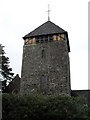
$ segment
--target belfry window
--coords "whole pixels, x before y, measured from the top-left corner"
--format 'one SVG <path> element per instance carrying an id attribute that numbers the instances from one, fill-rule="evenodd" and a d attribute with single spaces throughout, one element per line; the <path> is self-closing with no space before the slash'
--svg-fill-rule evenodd
<path id="1" fill-rule="evenodd" d="M 36 42 L 34 37 L 32 40 L 32 44 L 35 44 Z"/>
<path id="2" fill-rule="evenodd" d="M 41 38 L 41 43 L 43 43 L 43 37 L 39 37 Z"/>
<path id="3" fill-rule="evenodd" d="M 36 43 L 39 43 L 39 37 L 36 37 Z"/>
<path id="4" fill-rule="evenodd" d="M 50 42 L 53 41 L 53 36 L 49 36 L 49 40 Z"/>
<path id="5" fill-rule="evenodd" d="M 62 40 L 60 38 L 60 33 L 57 37 L 58 41 Z"/>
<path id="6" fill-rule="evenodd" d="M 64 34 L 61 34 L 61 37 L 64 38 Z"/>
<path id="7" fill-rule="evenodd" d="M 41 37 L 39 37 L 39 44 L 41 41 Z"/>
<path id="8" fill-rule="evenodd" d="M 29 44 L 31 44 L 31 37 L 29 40 Z"/>
<path id="9" fill-rule="evenodd" d="M 54 41 L 56 41 L 56 35 L 54 35 L 53 38 Z"/>
<path id="10" fill-rule="evenodd" d="M 29 40 L 27 38 L 25 41 L 25 45 L 27 45 Z"/>
<path id="11" fill-rule="evenodd" d="M 42 39 L 44 43 L 45 41 L 45 37 L 43 35 Z"/>
<path id="12" fill-rule="evenodd" d="M 45 42 L 48 42 L 48 36 L 45 36 Z"/>

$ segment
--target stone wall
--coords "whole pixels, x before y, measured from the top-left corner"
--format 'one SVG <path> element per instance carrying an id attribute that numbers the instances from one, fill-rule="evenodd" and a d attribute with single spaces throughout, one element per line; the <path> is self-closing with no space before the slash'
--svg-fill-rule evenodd
<path id="1" fill-rule="evenodd" d="M 40 93 L 52 95 L 66 94 L 70 94 L 70 71 L 69 58 L 67 44 L 67 40 L 59 40 L 61 41 L 56 41 L 40 43 L 33 45 L 24 45 L 23 50 L 23 55 L 22 68 L 21 83 L 20 92 L 23 93 L 28 93 L 32 92 L 36 93 Z"/>

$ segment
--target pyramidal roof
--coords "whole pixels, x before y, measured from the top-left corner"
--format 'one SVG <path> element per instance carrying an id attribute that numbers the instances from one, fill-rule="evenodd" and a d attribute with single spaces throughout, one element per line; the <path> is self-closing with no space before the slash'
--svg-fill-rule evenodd
<path id="1" fill-rule="evenodd" d="M 50 21 L 48 21 L 46 22 L 31 32 L 23 37 L 23 39 L 24 39 L 35 36 L 45 35 L 54 34 L 61 33 L 65 33 L 67 32 L 52 22 Z"/>

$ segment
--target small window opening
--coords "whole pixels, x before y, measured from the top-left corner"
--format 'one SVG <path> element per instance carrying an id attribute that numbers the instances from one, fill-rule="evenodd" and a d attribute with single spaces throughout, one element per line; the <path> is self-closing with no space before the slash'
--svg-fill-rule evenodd
<path id="1" fill-rule="evenodd" d="M 45 50 L 43 48 L 42 53 L 42 58 L 46 57 L 45 56 Z"/>
<path id="2" fill-rule="evenodd" d="M 42 91 L 45 91 L 46 89 L 47 84 L 45 75 L 43 75 L 41 76 L 40 87 Z"/>

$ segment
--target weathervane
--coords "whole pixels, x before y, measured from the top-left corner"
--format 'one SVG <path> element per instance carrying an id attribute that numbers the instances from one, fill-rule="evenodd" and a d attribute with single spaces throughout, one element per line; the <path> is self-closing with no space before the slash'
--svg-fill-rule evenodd
<path id="1" fill-rule="evenodd" d="M 51 10 L 49 8 L 49 3 L 48 5 L 48 12 L 47 10 L 48 14 L 48 21 L 50 21 L 50 12 Z"/>

